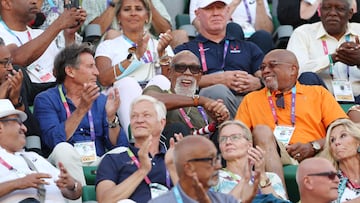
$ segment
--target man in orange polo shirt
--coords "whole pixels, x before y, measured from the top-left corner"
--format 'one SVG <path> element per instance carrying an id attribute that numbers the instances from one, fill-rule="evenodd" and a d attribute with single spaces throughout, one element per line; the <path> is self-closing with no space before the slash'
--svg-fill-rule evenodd
<path id="1" fill-rule="evenodd" d="M 291 164 L 296 164 L 306 158 L 315 156 L 324 146 L 327 126 L 335 120 L 339 118 L 347 117 L 345 113 L 329 91 L 320 86 L 309 86 L 300 84 L 297 80 L 299 67 L 296 57 L 292 52 L 285 50 L 273 50 L 266 55 L 260 68 L 262 79 L 266 88 L 250 93 L 245 96 L 238 109 L 235 119 L 240 120 L 246 124 L 253 132 L 254 144 L 266 150 L 265 158 L 266 162 L 266 171 L 274 172 L 283 178 L 283 172 L 282 165 Z"/>

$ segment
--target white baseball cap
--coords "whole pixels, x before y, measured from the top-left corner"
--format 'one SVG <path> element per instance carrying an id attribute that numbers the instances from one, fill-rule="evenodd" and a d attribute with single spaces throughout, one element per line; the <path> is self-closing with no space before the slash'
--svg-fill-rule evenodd
<path id="1" fill-rule="evenodd" d="M 27 119 L 27 115 L 22 111 L 16 110 L 9 99 L 0 99 L 0 119 L 7 116 L 12 115 L 19 115 L 20 119 L 23 121 L 25 121 Z"/>
<path id="2" fill-rule="evenodd" d="M 197 3 L 196 8 L 204 8 L 211 4 L 215 2 L 222 2 L 226 4 L 226 5 L 228 4 L 228 0 L 198 0 Z"/>

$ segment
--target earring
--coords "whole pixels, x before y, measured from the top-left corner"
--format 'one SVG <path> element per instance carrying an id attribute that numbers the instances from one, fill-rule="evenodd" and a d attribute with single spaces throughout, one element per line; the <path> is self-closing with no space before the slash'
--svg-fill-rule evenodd
<path id="1" fill-rule="evenodd" d="M 357 149 L 357 153 L 360 153 L 360 145 Z"/>

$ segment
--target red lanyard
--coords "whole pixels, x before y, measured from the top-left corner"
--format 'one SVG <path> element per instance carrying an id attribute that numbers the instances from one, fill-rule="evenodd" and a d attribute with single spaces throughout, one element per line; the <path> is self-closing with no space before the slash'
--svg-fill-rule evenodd
<path id="1" fill-rule="evenodd" d="M 203 43 L 199 42 L 198 44 L 199 48 L 201 61 L 203 70 L 203 72 L 206 72 L 208 70 L 206 61 L 205 52 L 204 48 Z M 229 44 L 229 40 L 225 40 L 223 55 L 223 62 L 221 68 L 223 70 L 225 66 L 225 60 Z"/>
<path id="2" fill-rule="evenodd" d="M 190 120 L 189 116 L 187 116 L 183 108 L 179 108 L 179 110 L 182 116 L 190 129 L 195 129 L 193 125 Z M 201 106 L 198 106 L 197 108 L 199 112 L 202 116 L 202 117 L 205 122 L 207 126 L 208 124 L 208 122 L 206 114 L 204 110 Z"/>
<path id="3" fill-rule="evenodd" d="M 15 170 L 13 167 L 0 157 L 0 163 L 4 166 L 11 171 L 11 170 Z"/>

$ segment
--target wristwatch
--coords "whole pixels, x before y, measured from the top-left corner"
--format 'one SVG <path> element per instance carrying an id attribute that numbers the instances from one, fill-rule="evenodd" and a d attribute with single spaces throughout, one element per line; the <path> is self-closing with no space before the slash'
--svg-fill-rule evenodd
<path id="1" fill-rule="evenodd" d="M 18 101 L 18 103 L 14 105 L 14 107 L 15 109 L 21 107 L 23 105 L 23 101 L 22 96 L 19 96 Z"/>
<path id="2" fill-rule="evenodd" d="M 270 179 L 268 178 L 264 179 L 266 180 L 260 180 L 259 184 L 261 188 L 265 188 L 271 185 Z"/>
<path id="3" fill-rule="evenodd" d="M 120 124 L 119 121 L 118 116 L 115 116 L 115 119 L 111 122 L 108 121 L 108 127 L 111 128 L 115 128 Z"/>
<path id="4" fill-rule="evenodd" d="M 316 141 L 312 141 L 312 142 L 309 143 L 311 144 L 313 149 L 314 149 L 316 155 L 321 149 L 321 145 Z"/>
<path id="5" fill-rule="evenodd" d="M 194 105 L 196 108 L 199 104 L 199 95 L 193 95 L 192 99 L 193 97 L 193 101 Z"/>

